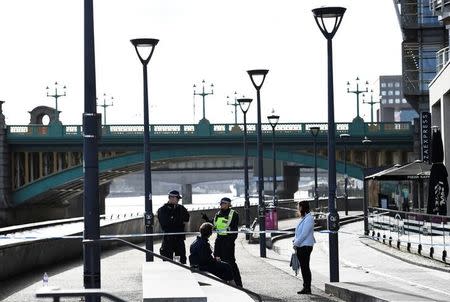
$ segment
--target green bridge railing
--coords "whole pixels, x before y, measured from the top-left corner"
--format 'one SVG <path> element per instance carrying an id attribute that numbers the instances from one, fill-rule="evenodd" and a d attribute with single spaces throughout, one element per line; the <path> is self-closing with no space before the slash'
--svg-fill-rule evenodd
<path id="1" fill-rule="evenodd" d="M 241 124 L 161 124 L 157 125 L 149 125 L 150 136 L 223 136 L 242 135 L 244 126 Z M 410 122 L 395 122 L 393 123 L 336 123 L 336 135 L 343 133 L 358 136 L 364 135 L 371 136 L 413 136 L 413 128 Z M 12 139 L 24 137 L 28 139 L 33 138 L 55 138 L 82 137 L 82 125 L 57 125 L 13 125 L 7 126 L 7 137 Z M 327 123 L 279 123 L 276 128 L 277 135 L 307 136 L 311 136 L 309 129 L 312 127 L 320 127 L 322 135 L 327 132 Z M 102 136 L 106 137 L 135 136 L 143 136 L 144 125 L 134 124 L 127 125 L 108 125 L 102 126 Z M 256 124 L 247 124 L 247 131 L 250 136 L 256 134 Z M 262 130 L 265 135 L 273 132 L 270 124 L 262 124 Z"/>

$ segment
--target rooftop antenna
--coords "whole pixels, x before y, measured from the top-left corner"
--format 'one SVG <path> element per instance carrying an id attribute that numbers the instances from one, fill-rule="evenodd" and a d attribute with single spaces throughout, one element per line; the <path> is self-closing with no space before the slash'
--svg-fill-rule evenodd
<path id="1" fill-rule="evenodd" d="M 106 93 L 104 93 L 103 96 L 103 104 L 98 104 L 98 101 L 96 106 L 104 108 L 103 109 L 103 125 L 106 125 L 106 108 L 114 105 L 113 103 L 114 99 L 111 95 L 111 103 L 108 104 L 106 101 Z"/>
<path id="2" fill-rule="evenodd" d="M 54 117 L 54 121 L 57 122 L 59 121 L 58 100 L 59 97 L 66 96 L 66 86 L 63 86 L 63 94 L 58 94 L 58 84 L 56 81 L 54 84 L 54 94 L 49 94 L 49 89 L 48 85 L 46 88 L 47 92 L 47 97 L 53 97 L 55 100 L 55 108 Z"/>

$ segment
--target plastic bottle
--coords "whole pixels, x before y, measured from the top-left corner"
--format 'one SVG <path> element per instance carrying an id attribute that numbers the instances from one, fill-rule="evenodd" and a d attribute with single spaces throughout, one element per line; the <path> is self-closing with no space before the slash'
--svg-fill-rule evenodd
<path id="1" fill-rule="evenodd" d="M 48 280 L 49 278 L 47 273 L 45 272 L 44 271 L 43 280 L 43 286 L 48 286 Z"/>

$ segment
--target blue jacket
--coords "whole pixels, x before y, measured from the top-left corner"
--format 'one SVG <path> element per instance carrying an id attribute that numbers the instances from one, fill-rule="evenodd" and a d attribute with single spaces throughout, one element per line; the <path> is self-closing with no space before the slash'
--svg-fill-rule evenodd
<path id="1" fill-rule="evenodd" d="M 293 242 L 294 246 L 298 247 L 307 246 L 313 246 L 316 241 L 315 242 L 314 233 L 314 219 L 311 213 L 307 213 L 299 222 L 296 228 L 295 233 L 295 237 Z"/>

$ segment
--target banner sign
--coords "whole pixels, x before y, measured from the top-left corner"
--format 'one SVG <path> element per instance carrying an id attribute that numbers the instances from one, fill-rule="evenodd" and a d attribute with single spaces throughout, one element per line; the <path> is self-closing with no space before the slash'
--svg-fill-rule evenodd
<path id="1" fill-rule="evenodd" d="M 421 112 L 420 124 L 421 154 L 421 158 L 423 162 L 430 162 L 431 156 L 431 114 L 428 112 Z"/>

